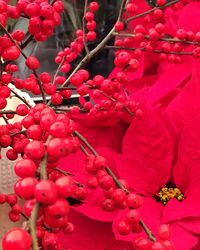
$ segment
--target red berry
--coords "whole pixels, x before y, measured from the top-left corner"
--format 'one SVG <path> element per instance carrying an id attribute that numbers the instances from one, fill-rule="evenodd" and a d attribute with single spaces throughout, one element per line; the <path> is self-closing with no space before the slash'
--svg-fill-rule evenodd
<path id="1" fill-rule="evenodd" d="M 166 0 L 157 0 L 157 4 L 158 6 L 162 6 L 166 4 Z"/>
<path id="2" fill-rule="evenodd" d="M 19 104 L 16 109 L 17 114 L 21 116 L 24 116 L 28 114 L 29 110 L 27 106 L 28 105 L 23 104 Z"/>
<path id="3" fill-rule="evenodd" d="M 51 205 L 48 205 L 44 210 L 47 215 L 51 217 L 58 218 L 65 216 L 69 213 L 69 209 L 70 207 L 68 201 L 62 198 L 63 199 L 57 199 L 56 202 Z"/>
<path id="4" fill-rule="evenodd" d="M 23 30 L 17 29 L 19 30 L 15 30 L 12 34 L 12 36 L 16 41 L 21 42 L 25 37 L 25 32 Z"/>
<path id="5" fill-rule="evenodd" d="M 65 198 L 67 198 L 71 196 L 73 192 L 74 187 L 73 186 L 73 181 L 71 177 L 69 176 L 64 176 L 59 178 L 58 178 L 55 183 L 57 187 L 58 195 L 59 196 Z"/>
<path id="6" fill-rule="evenodd" d="M 68 216 L 64 216 L 59 218 L 54 218 L 47 215 L 45 215 L 44 221 L 46 226 L 48 226 L 50 228 L 56 228 L 60 227 L 62 228 L 67 226 L 68 220 Z"/>
<path id="7" fill-rule="evenodd" d="M 2 97 L 0 97 L 0 109 L 4 109 L 6 107 L 7 103 L 6 98 Z"/>
<path id="8" fill-rule="evenodd" d="M 119 234 L 124 235 L 128 235 L 131 231 L 131 227 L 127 222 L 123 220 L 124 221 L 120 221 L 117 226 L 118 228 L 118 230 Z"/>
<path id="9" fill-rule="evenodd" d="M 141 196 L 131 193 L 127 195 L 127 197 L 126 201 L 129 208 L 137 209 L 138 208 L 142 206 L 143 202 L 143 200 Z"/>
<path id="10" fill-rule="evenodd" d="M 24 150 L 24 153 L 30 158 L 34 160 L 43 158 L 45 153 L 45 147 L 43 143 L 39 141 L 35 140 L 34 140 L 30 142 L 26 145 L 26 146 Z"/>
<path id="11" fill-rule="evenodd" d="M 56 93 L 51 96 L 51 100 L 54 105 L 60 105 L 62 103 L 62 99 L 63 99 L 62 95 L 58 93 Z"/>
<path id="12" fill-rule="evenodd" d="M 56 201 L 57 197 L 57 190 L 56 186 L 53 181 L 47 180 L 42 180 L 36 185 L 35 192 L 35 197 L 38 202 L 45 204 L 52 204 Z"/>
<path id="13" fill-rule="evenodd" d="M 64 139 L 60 138 L 54 138 L 52 139 L 51 139 L 47 146 L 47 152 L 49 156 L 52 156 L 56 158 L 60 158 L 66 156 L 67 154 L 67 150 L 66 146 L 64 142 Z"/>
<path id="14" fill-rule="evenodd" d="M 16 195 L 14 194 L 10 194 L 6 196 L 6 202 L 10 205 L 12 206 L 16 204 L 18 200 Z"/>
<path id="15" fill-rule="evenodd" d="M 128 223 L 133 224 L 131 223 L 136 223 L 140 221 L 140 216 L 137 210 L 133 209 L 131 210 L 129 210 L 126 214 L 126 218 L 128 222 Z"/>
<path id="16" fill-rule="evenodd" d="M 35 188 L 37 183 L 37 179 L 36 179 L 32 177 L 28 177 L 23 179 L 22 179 L 17 182 L 16 183 L 14 189 L 16 194 L 20 197 L 24 199 L 32 199 L 34 196 Z"/>
<path id="17" fill-rule="evenodd" d="M 3 250 L 11 250 L 15 249 L 26 250 L 30 250 L 31 248 L 32 243 L 32 239 L 28 232 L 21 228 L 14 228 L 16 229 L 12 229 L 5 234 L 3 238 L 2 243 Z"/>
<path id="18" fill-rule="evenodd" d="M 14 168 L 16 175 L 22 178 L 29 177 L 33 177 L 35 175 L 36 169 L 37 168 L 35 164 L 32 160 L 28 159 L 23 159 L 19 161 L 14 165 Z"/>
<path id="19" fill-rule="evenodd" d="M 26 61 L 26 65 L 29 69 L 34 70 L 38 69 L 40 65 L 40 64 L 37 58 L 33 56 L 31 56 L 27 58 Z"/>
<path id="20" fill-rule="evenodd" d="M 20 53 L 19 49 L 15 46 L 13 46 L 15 45 L 11 46 L 3 51 L 2 56 L 4 60 L 17 60 L 19 58 L 20 54 Z"/>
<path id="21" fill-rule="evenodd" d="M 168 240 L 170 236 L 169 227 L 168 225 L 164 224 L 162 224 L 159 228 L 158 233 L 158 237 L 159 235 L 160 239 L 164 240 Z"/>
<path id="22" fill-rule="evenodd" d="M 91 2 L 89 5 L 89 10 L 92 12 L 96 12 L 98 10 L 99 6 L 100 5 L 96 2 Z"/>
<path id="23" fill-rule="evenodd" d="M 41 129 L 40 125 L 34 124 L 30 126 L 29 126 L 26 133 L 28 138 L 35 140 L 41 140 L 43 133 L 42 129 Z"/>
<path id="24" fill-rule="evenodd" d="M 68 222 L 66 226 L 66 227 L 63 228 L 64 235 L 65 234 L 67 234 L 68 235 L 73 233 L 75 229 L 73 224 L 70 222 Z"/>
<path id="25" fill-rule="evenodd" d="M 125 193 L 122 189 L 118 188 L 114 190 L 113 195 L 113 199 L 116 203 L 120 204 L 124 202 L 126 198 L 126 194 Z"/>
<path id="26" fill-rule="evenodd" d="M 36 201 L 35 199 L 30 199 L 32 200 L 28 200 L 24 203 L 23 208 L 24 212 L 26 216 L 30 217 L 30 216 L 35 205 Z"/>
<path id="27" fill-rule="evenodd" d="M 163 245 L 159 242 L 154 242 L 152 246 L 151 245 L 151 250 L 164 250 L 165 249 Z"/>

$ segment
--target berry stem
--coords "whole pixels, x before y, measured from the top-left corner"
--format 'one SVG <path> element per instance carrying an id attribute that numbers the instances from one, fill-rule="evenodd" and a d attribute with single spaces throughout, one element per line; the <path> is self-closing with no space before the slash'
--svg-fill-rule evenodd
<path id="1" fill-rule="evenodd" d="M 32 239 L 32 246 L 33 250 L 39 250 L 38 242 L 36 232 L 36 225 L 37 217 L 39 209 L 39 204 L 37 201 L 33 209 L 29 220 L 29 224 L 30 232 Z"/>
<path id="2" fill-rule="evenodd" d="M 26 104 L 30 109 L 31 107 L 31 106 L 24 98 L 17 94 L 14 90 L 10 89 L 11 92 L 19 99 L 23 102 L 25 103 L 23 104 Z"/>
<path id="3" fill-rule="evenodd" d="M 9 124 L 8 120 L 3 114 L 2 117 L 6 124 Z"/>
<path id="4" fill-rule="evenodd" d="M 4 111 L 0 111 L 0 114 L 17 114 L 17 112 L 13 110 L 2 110 Z"/>
<path id="5" fill-rule="evenodd" d="M 55 80 L 59 72 L 62 65 L 65 60 L 65 57 L 63 57 L 60 63 L 57 68 L 56 72 L 53 79 L 53 84 L 55 84 Z"/>
<path id="6" fill-rule="evenodd" d="M 153 234 L 152 233 L 143 221 L 144 220 L 140 220 L 140 224 L 147 235 L 150 241 L 151 241 L 155 242 L 156 240 Z"/>
<path id="7" fill-rule="evenodd" d="M 32 238 L 33 244 L 32 242 L 33 250 L 39 250 L 37 237 L 36 232 L 36 223 L 39 209 L 40 205 L 37 201 L 32 211 L 29 221 L 30 233 Z M 47 170 L 46 171 L 47 159 L 47 155 L 45 155 L 42 160 L 39 167 L 40 175 L 40 179 L 44 180 L 48 179 Z"/>
<path id="8" fill-rule="evenodd" d="M 65 175 L 73 176 L 74 175 L 70 173 L 59 168 L 55 168 L 53 169 Z"/>
<path id="9" fill-rule="evenodd" d="M 29 35 L 25 41 L 20 45 L 20 48 L 23 49 L 32 41 L 33 41 L 34 36 L 33 35 Z"/>
<path id="10" fill-rule="evenodd" d="M 152 52 L 160 54 L 160 53 L 169 54 L 184 55 L 193 55 L 193 52 L 189 52 L 183 51 L 179 52 L 173 51 L 165 52 L 167 51 L 157 50 L 152 50 Z M 105 46 L 106 49 L 110 49 L 123 50 L 129 50 L 134 51 L 140 49 L 138 50 L 145 51 L 145 48 L 129 48 L 114 46 Z"/>
<path id="11" fill-rule="evenodd" d="M 171 37 L 161 37 L 157 39 L 160 41 L 165 41 L 171 43 L 179 43 L 188 44 L 200 46 L 200 43 L 198 42 L 185 40 L 181 40 L 177 38 Z M 122 33 L 114 32 L 114 36 L 123 37 L 135 37 L 135 34 L 131 33 Z M 149 35 L 145 35 L 144 38 L 148 40 L 150 40 L 150 36 Z"/>

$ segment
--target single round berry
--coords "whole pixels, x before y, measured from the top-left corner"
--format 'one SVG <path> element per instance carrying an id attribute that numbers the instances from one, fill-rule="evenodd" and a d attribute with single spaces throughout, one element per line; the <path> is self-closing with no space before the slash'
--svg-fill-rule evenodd
<path id="1" fill-rule="evenodd" d="M 28 232 L 21 228 L 14 228 L 16 229 L 12 229 L 5 234 L 3 238 L 2 243 L 3 250 L 11 250 L 15 249 L 26 250 L 30 250 L 31 248 L 32 243 L 32 239 Z"/>
<path id="2" fill-rule="evenodd" d="M 53 181 L 47 180 L 42 180 L 36 185 L 35 192 L 35 197 L 38 202 L 45 204 L 52 204 L 56 201 L 57 197 L 57 188 Z"/>
<path id="3" fill-rule="evenodd" d="M 30 158 L 34 160 L 39 159 L 40 159 L 44 156 L 45 152 L 45 147 L 43 143 L 39 141 L 33 140 L 33 141 L 28 143 L 25 148 L 24 151 L 25 154 Z"/>
<path id="4" fill-rule="evenodd" d="M 70 207 L 68 201 L 64 199 L 57 199 L 56 202 L 51 205 L 48 205 L 44 210 L 47 215 L 51 217 L 58 218 L 65 216 L 69 213 L 69 209 Z"/>
<path id="5" fill-rule="evenodd" d="M 21 159 L 23 160 L 19 160 L 14 166 L 14 170 L 17 176 L 21 177 L 22 178 L 29 177 L 33 177 L 35 174 L 37 166 L 36 165 L 31 159 Z"/>
<path id="6" fill-rule="evenodd" d="M 40 65 L 40 64 L 37 58 L 33 56 L 31 56 L 27 58 L 26 61 L 26 65 L 29 69 L 34 70 L 38 69 Z"/>

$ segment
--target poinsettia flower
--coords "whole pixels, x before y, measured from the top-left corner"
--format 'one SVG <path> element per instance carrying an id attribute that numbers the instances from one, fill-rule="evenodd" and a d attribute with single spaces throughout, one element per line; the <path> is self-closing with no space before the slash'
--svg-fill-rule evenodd
<path id="1" fill-rule="evenodd" d="M 144 117 L 139 119 L 131 124 L 124 138 L 123 155 L 118 155 L 110 152 L 110 157 L 115 159 L 115 163 L 120 177 L 126 179 L 129 183 L 134 191 L 143 195 L 144 204 L 140 210 L 141 217 L 152 231 L 156 233 L 160 224 L 164 223 L 169 225 L 171 233 L 171 240 L 175 250 L 189 250 L 197 244 L 200 231 L 200 199 L 199 194 L 200 188 L 199 179 L 200 173 L 199 169 L 200 151 L 199 141 L 200 135 L 200 116 L 193 120 L 184 130 L 181 136 L 176 164 L 172 161 L 173 173 L 173 183 L 181 192 L 184 198 L 180 201 L 175 198 L 170 199 L 164 206 L 162 196 L 160 202 L 156 197 L 168 181 L 167 169 L 165 167 L 168 162 L 166 156 L 170 151 L 163 151 L 164 146 L 166 150 L 166 145 L 170 145 L 169 138 L 167 139 L 166 135 L 158 129 L 160 126 L 154 115 L 152 121 L 148 120 L 148 116 L 152 116 L 151 112 L 144 113 Z M 113 229 L 117 239 L 130 240 L 135 236 L 133 233 L 128 236 L 120 236 L 117 230 L 117 223 L 124 218 L 125 211 L 120 211 L 114 221 Z M 160 169 L 156 169 L 159 163 L 164 165 Z M 157 124 L 157 132 L 152 124 Z M 184 238 L 184 242 L 180 240 L 180 237 Z M 149 139 L 154 137 L 154 141 Z M 163 173 L 163 168 L 166 171 Z"/>

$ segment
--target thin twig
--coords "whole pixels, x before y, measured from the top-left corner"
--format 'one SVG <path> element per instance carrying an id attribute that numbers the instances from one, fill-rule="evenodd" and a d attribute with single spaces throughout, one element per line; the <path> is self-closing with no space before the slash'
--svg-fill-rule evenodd
<path id="1" fill-rule="evenodd" d="M 160 41 L 165 41 L 171 43 L 180 43 L 194 45 L 200 46 L 200 43 L 195 41 L 181 40 L 177 38 L 169 37 L 161 37 L 157 39 Z M 113 34 L 114 36 L 123 37 L 135 37 L 136 35 L 132 33 L 122 33 L 114 32 Z M 145 35 L 144 38 L 148 40 L 150 40 L 150 36 L 149 35 Z"/>
<path id="2" fill-rule="evenodd" d="M 65 61 L 65 57 L 64 55 L 60 63 L 57 68 L 56 72 L 53 79 L 53 84 L 55 84 L 55 80 L 60 70 L 61 66 L 62 66 L 64 61 Z"/>
<path id="3" fill-rule="evenodd" d="M 183 51 L 178 52 L 174 51 L 170 51 L 156 50 L 152 50 L 151 52 L 157 53 L 161 54 L 159 53 L 169 54 L 184 55 L 193 55 L 193 52 Z M 124 47 L 112 46 L 105 46 L 105 49 L 109 49 L 122 50 L 128 50 L 133 51 L 138 50 L 145 51 L 145 47 L 141 48 L 128 48 Z"/>
<path id="4" fill-rule="evenodd" d="M 23 98 L 14 91 L 15 90 L 10 89 L 11 92 L 19 99 L 23 102 L 30 108 L 31 108 L 31 105 Z"/>
<path id="5" fill-rule="evenodd" d="M 25 41 L 20 45 L 20 48 L 23 49 L 32 41 L 33 41 L 34 37 L 33 35 L 29 35 Z"/>
<path id="6" fill-rule="evenodd" d="M 146 225 L 143 221 L 144 220 L 140 220 L 140 222 L 139 222 L 143 229 L 147 235 L 150 241 L 154 241 L 152 242 L 156 241 L 156 240 L 154 236 L 151 231 L 150 231 Z"/>
<path id="7" fill-rule="evenodd" d="M 2 117 L 6 124 L 8 124 L 9 123 L 7 118 L 3 115 L 2 116 Z"/>
<path id="8" fill-rule="evenodd" d="M 13 110 L 0 110 L 0 114 L 17 114 L 17 112 Z"/>

